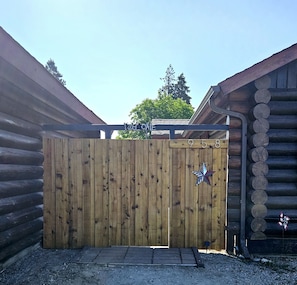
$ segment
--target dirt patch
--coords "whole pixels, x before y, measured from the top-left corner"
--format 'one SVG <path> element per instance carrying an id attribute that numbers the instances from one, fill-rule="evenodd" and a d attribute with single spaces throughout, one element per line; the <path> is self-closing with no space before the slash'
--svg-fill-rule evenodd
<path id="1" fill-rule="evenodd" d="M 25 284 L 61 284 L 65 285 L 98 284 L 120 284 L 124 285 L 133 284 L 207 284 L 286 284 L 297 284 L 297 257 L 284 257 L 280 256 L 274 257 L 259 258 L 254 261 L 250 261 L 220 253 L 211 252 L 206 254 L 200 251 L 200 255 L 205 267 L 159 266 L 99 266 L 98 264 L 90 263 L 83 264 L 75 262 L 81 250 L 47 250 L 39 247 L 1 272 L 0 279 L 0 284 L 18 285 Z"/>

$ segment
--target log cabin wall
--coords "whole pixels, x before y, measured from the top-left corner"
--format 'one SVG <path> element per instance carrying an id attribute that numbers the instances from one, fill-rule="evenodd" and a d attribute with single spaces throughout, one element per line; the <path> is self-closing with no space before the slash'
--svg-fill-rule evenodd
<path id="1" fill-rule="evenodd" d="M 11 257 L 23 249 L 35 244 L 41 239 L 42 233 L 43 222 L 42 218 L 43 212 L 42 206 L 43 202 L 43 197 L 42 193 L 43 189 L 43 171 L 42 164 L 43 160 L 42 147 L 42 142 L 40 134 L 41 127 L 10 115 L 0 111 L 0 263 Z"/>
<path id="2" fill-rule="evenodd" d="M 43 168 L 42 137 L 100 137 L 99 132 L 92 131 L 88 132 L 43 132 L 41 127 L 45 124 L 106 124 L 84 105 L 66 88 L 57 80 L 34 58 L 0 27 L 0 155 L 0 269 L 8 265 L 22 255 L 27 252 L 27 248 L 41 241 L 43 222 Z"/>
<path id="3" fill-rule="evenodd" d="M 267 142 L 264 146 L 265 158 L 261 159 L 261 162 L 255 170 L 261 179 L 262 185 L 257 185 L 255 190 L 251 196 L 251 201 L 258 210 L 251 213 L 250 222 L 251 229 L 250 234 L 251 240 L 258 240 L 291 238 L 297 238 L 297 133 L 297 61 L 294 61 L 269 74 L 269 86 L 263 89 L 267 99 L 265 103 L 269 111 L 269 115 L 265 120 L 265 139 Z M 284 233 L 282 228 L 278 223 L 281 212 L 290 217 L 288 228 Z M 290 253 L 291 249 L 287 248 Z"/>
<path id="4" fill-rule="evenodd" d="M 246 156 L 247 160 L 246 184 L 247 196 L 245 230 L 245 236 L 248 249 L 251 253 L 297 253 L 297 247 L 297 106 L 297 43 L 290 47 L 232 76 L 210 88 L 193 116 L 190 120 L 190 124 L 224 123 L 225 117 L 214 113 L 209 106 L 208 102 L 211 96 L 215 95 L 214 104 L 224 109 L 236 111 L 243 114 L 247 120 L 248 127 Z M 238 236 L 241 230 L 240 215 L 240 209 L 241 123 L 237 118 L 227 118 L 227 122 L 230 126 L 226 139 L 229 137 L 229 153 L 227 202 L 227 252 L 233 252 L 234 245 L 238 245 Z M 186 132 L 182 135 L 187 138 L 224 138 L 224 134 L 216 132 Z M 290 218 L 287 231 L 283 231 L 283 227 L 278 224 L 281 212 Z"/>

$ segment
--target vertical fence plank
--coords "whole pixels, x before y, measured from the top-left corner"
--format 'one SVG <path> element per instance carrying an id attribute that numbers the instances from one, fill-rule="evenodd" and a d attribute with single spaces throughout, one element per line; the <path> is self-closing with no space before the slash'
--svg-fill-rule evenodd
<path id="1" fill-rule="evenodd" d="M 136 244 L 135 239 L 135 218 L 136 200 L 135 179 L 136 172 L 135 163 L 136 154 L 135 153 L 135 141 L 131 141 L 129 142 L 130 146 L 130 188 L 130 207 L 129 205 L 130 217 L 129 216 L 130 224 L 129 230 L 130 240 L 130 245 L 134 245 Z"/>
<path id="2" fill-rule="evenodd" d="M 56 193 L 56 248 L 68 248 L 69 232 L 69 224 L 68 195 L 69 191 L 68 186 L 68 139 L 61 139 L 56 141 L 55 149 L 56 159 L 56 187 L 55 185 Z"/>
<path id="3" fill-rule="evenodd" d="M 141 200 L 144 199 L 143 194 L 142 188 L 144 183 L 143 181 L 144 179 L 144 175 L 142 167 L 144 162 L 143 160 L 143 156 L 138 155 L 139 153 L 143 153 L 143 141 L 137 141 L 135 144 L 135 154 L 136 152 L 135 161 L 135 245 L 143 245 L 143 236 L 142 209 Z"/>
<path id="4" fill-rule="evenodd" d="M 110 158 L 109 165 L 109 234 L 110 240 L 109 245 L 120 245 L 121 239 L 121 213 L 122 215 L 121 206 L 121 163 L 122 159 L 121 146 L 121 141 L 111 140 L 109 142 L 109 160 Z"/>
<path id="5" fill-rule="evenodd" d="M 95 247 L 101 247 L 108 246 L 109 244 L 109 195 L 108 166 L 109 162 L 108 155 L 108 140 L 95 140 L 95 166 L 94 164 L 95 172 L 95 210 L 94 208 L 95 214 Z"/>
<path id="6" fill-rule="evenodd" d="M 83 191 L 82 193 L 83 188 L 82 181 L 83 183 L 82 172 L 82 141 L 79 139 L 73 139 L 69 141 L 69 162 L 70 166 L 69 169 L 70 189 L 71 189 L 70 193 L 71 209 L 71 219 L 70 224 L 71 228 L 70 235 L 70 240 L 69 242 L 72 248 L 78 248 L 83 246 Z"/>
<path id="7" fill-rule="evenodd" d="M 44 225 L 43 246 L 46 248 L 56 248 L 56 227 L 54 218 L 56 214 L 55 183 L 55 149 L 54 147 L 55 145 L 53 140 L 48 138 L 43 139 L 44 157 L 44 207 L 43 211 L 44 221 Z"/>
<path id="8" fill-rule="evenodd" d="M 221 162 L 222 156 L 221 158 L 222 150 L 220 149 L 214 149 L 213 152 L 213 171 L 215 171 L 215 174 L 213 175 L 212 184 L 212 211 L 211 224 L 212 248 L 219 250 L 220 248 L 220 241 L 221 237 L 220 230 L 220 222 L 221 217 L 220 206 L 221 193 L 222 181 L 221 182 L 222 176 Z"/>
<path id="9" fill-rule="evenodd" d="M 88 139 L 82 139 L 82 175 L 83 207 L 83 238 L 85 245 L 90 246 L 94 246 L 94 171 L 93 162 L 94 156 L 93 143 Z"/>
<path id="10" fill-rule="evenodd" d="M 148 211 L 148 244 L 153 245 L 157 245 L 157 238 L 156 240 L 157 232 L 157 215 L 158 215 L 156 195 L 157 193 L 157 168 L 156 170 L 158 152 L 157 149 L 157 144 L 154 140 L 154 143 L 151 139 L 148 144 L 148 201 L 147 205 Z"/>
<path id="11" fill-rule="evenodd" d="M 137 141 L 135 146 L 136 158 L 135 168 L 136 172 L 135 183 L 136 191 L 135 220 L 135 241 L 136 245 L 148 245 L 148 211 L 147 207 L 148 195 L 148 140 L 141 141 Z"/>
<path id="12" fill-rule="evenodd" d="M 156 222 L 156 229 L 155 244 L 161 246 L 159 245 L 163 245 L 162 242 L 162 180 L 161 170 L 160 167 L 162 167 L 162 159 L 163 141 L 161 140 L 157 140 L 152 142 L 155 144 L 155 149 L 154 154 L 156 157 L 154 168 L 155 184 L 155 204 L 156 210 L 155 208 Z"/>
<path id="13" fill-rule="evenodd" d="M 209 177 L 211 185 L 209 185 L 205 182 L 201 183 L 198 187 L 199 195 L 199 216 L 198 220 L 199 228 L 199 237 L 198 244 L 199 248 L 204 247 L 204 242 L 207 241 L 212 242 L 211 235 L 211 211 L 212 203 L 211 199 L 212 191 L 213 177 Z M 213 170 L 213 163 L 212 148 L 208 148 L 201 149 L 199 154 L 200 160 L 200 168 L 204 162 L 208 171 Z"/>
<path id="14" fill-rule="evenodd" d="M 172 154 L 171 150 L 169 146 L 169 140 L 163 140 L 162 145 L 162 162 L 160 170 L 160 175 L 159 175 L 161 183 L 161 202 L 160 200 L 161 206 L 161 226 L 162 230 L 161 243 L 163 245 L 169 245 L 168 234 L 168 228 L 170 228 L 169 222 L 168 211 L 168 207 L 171 207 L 171 195 L 172 187 L 171 176 L 172 158 Z"/>
<path id="15" fill-rule="evenodd" d="M 172 227 L 172 231 L 171 236 L 172 246 L 174 247 L 179 244 L 184 244 L 184 221 L 182 220 L 183 214 L 183 205 L 182 205 L 185 187 L 185 182 L 186 166 L 187 168 L 186 161 L 186 149 L 174 149 L 173 153 L 172 172 L 172 219 L 171 223 Z"/>
<path id="16" fill-rule="evenodd" d="M 227 160 L 228 160 L 227 156 L 228 152 L 228 148 L 227 143 L 225 143 L 225 147 L 222 147 L 221 152 L 221 168 L 220 189 L 219 187 L 220 195 L 220 216 L 217 235 L 220 237 L 219 248 L 221 249 L 225 249 L 225 226 L 227 225 L 226 218 L 227 204 L 226 200 L 227 190 Z"/>
<path id="17" fill-rule="evenodd" d="M 197 149 L 189 147 L 186 151 L 186 163 L 188 166 L 186 174 L 186 180 L 184 193 L 185 199 L 185 246 L 190 247 L 197 246 L 197 226 L 198 220 L 197 222 L 198 212 L 198 190 L 195 186 L 195 176 L 191 173 L 194 169 L 196 170 L 199 159 Z"/>
<path id="18" fill-rule="evenodd" d="M 121 245 L 130 245 L 130 220 L 131 212 L 130 191 L 131 171 L 130 167 L 131 163 L 131 145 L 130 141 L 122 141 L 122 149 L 121 151 L 122 155 L 122 159 L 121 163 L 122 171 L 121 169 L 122 176 L 121 183 L 122 181 L 121 194 L 121 201 L 122 199 L 121 208 L 122 213 L 121 228 Z"/>
<path id="19" fill-rule="evenodd" d="M 149 229 L 148 210 L 149 212 L 148 206 L 148 202 L 150 198 L 149 195 L 149 140 L 144 140 L 143 143 L 143 163 L 142 167 L 143 173 L 142 195 L 141 206 L 141 213 L 143 240 L 143 245 L 150 245 L 149 242 Z M 137 155 L 141 155 L 140 153 Z"/>

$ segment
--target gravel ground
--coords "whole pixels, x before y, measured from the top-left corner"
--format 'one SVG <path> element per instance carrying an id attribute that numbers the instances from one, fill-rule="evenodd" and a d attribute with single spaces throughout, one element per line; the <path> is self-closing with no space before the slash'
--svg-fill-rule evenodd
<path id="1" fill-rule="evenodd" d="M 100 266 L 91 263 L 85 264 L 74 263 L 78 250 L 46 250 L 39 247 L 8 267 L 0 273 L 0 284 L 4 285 L 7 284 L 11 285 L 30 284 L 38 285 L 47 284 L 79 285 L 86 284 L 119 284 L 126 285 L 131 284 L 135 285 L 140 284 L 176 284 L 227 284 L 275 284 L 297 284 L 297 256 L 288 256 L 260 257 L 256 259 L 258 261 L 250 261 L 221 253 L 213 252 L 204 253 L 200 251 L 201 258 L 206 268 L 170 266 Z"/>

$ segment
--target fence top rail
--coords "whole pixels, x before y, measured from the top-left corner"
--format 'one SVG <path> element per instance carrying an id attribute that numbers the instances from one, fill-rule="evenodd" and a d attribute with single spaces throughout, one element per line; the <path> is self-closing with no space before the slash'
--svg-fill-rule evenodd
<path id="1" fill-rule="evenodd" d="M 64 130 L 71 131 L 95 131 L 100 130 L 104 131 L 117 130 L 150 130 L 148 131 L 157 130 L 191 130 L 208 131 L 217 130 L 222 131 L 229 130 L 229 126 L 227 125 L 210 124 L 188 125 L 180 124 L 182 125 L 158 124 L 154 125 L 142 124 L 116 124 L 112 125 L 100 124 L 47 124 L 43 126 L 43 130 L 46 131 Z"/>
<path id="2" fill-rule="evenodd" d="M 148 131 L 161 130 L 169 130 L 169 137 L 174 139 L 175 131 L 179 130 L 208 131 L 225 131 L 229 130 L 229 125 L 207 124 L 201 124 L 197 125 L 195 124 L 191 125 L 183 124 L 175 124 L 177 125 L 169 124 L 159 124 L 153 125 L 150 123 L 145 123 L 143 124 L 116 124 L 112 125 L 102 124 L 49 124 L 43 125 L 43 130 L 46 131 L 104 131 L 106 134 L 106 138 L 110 138 L 112 132 L 116 130 Z"/>

